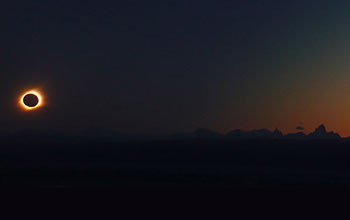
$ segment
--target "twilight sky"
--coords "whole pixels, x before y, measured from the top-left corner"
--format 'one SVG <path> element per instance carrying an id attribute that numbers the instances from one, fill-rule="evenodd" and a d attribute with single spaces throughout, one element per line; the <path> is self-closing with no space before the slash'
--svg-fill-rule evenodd
<path id="1" fill-rule="evenodd" d="M 77 131 L 97 127 L 116 131 L 150 133 L 167 133 L 191 130 L 198 127 L 206 127 L 223 133 L 232 129 L 279 128 L 284 132 L 296 132 L 296 126 L 302 125 L 307 133 L 321 123 L 345 136 L 350 136 L 350 2 L 343 0 L 315 1 L 295 0 L 291 1 L 223 0 L 176 0 L 92 1 L 4 0 L 0 10 L 1 43 L 0 88 L 0 129 L 13 131 L 27 129 L 42 129 L 66 131 Z M 18 107 L 17 98 L 24 92 L 33 88 L 38 89 L 44 94 L 46 102 L 43 108 L 34 112 L 24 112 Z"/>

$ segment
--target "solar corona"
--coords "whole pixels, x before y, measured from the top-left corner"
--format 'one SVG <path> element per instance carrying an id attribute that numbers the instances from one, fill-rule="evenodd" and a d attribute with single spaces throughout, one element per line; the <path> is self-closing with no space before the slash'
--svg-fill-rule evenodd
<path id="1" fill-rule="evenodd" d="M 43 105 L 43 100 L 42 96 L 38 91 L 32 90 L 27 92 L 22 95 L 19 101 L 20 106 L 25 110 L 28 111 L 32 111 L 37 109 Z"/>

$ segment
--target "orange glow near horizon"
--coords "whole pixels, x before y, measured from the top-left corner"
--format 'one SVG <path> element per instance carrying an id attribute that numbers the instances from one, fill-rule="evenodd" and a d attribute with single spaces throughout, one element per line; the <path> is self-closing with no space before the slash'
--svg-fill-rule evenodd
<path id="1" fill-rule="evenodd" d="M 32 90 L 27 92 L 26 92 L 22 95 L 21 96 L 19 100 L 19 103 L 22 108 L 27 111 L 31 111 L 39 108 L 43 106 L 43 97 L 40 92 L 39 92 L 36 90 Z M 38 104 L 36 106 L 32 107 L 30 107 L 26 105 L 25 104 L 23 100 L 26 95 L 30 95 L 29 94 L 35 95 L 38 99 Z"/>

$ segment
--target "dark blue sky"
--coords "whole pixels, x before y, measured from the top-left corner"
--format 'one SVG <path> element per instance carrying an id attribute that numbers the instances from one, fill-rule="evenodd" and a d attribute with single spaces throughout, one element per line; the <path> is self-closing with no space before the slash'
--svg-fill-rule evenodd
<path id="1" fill-rule="evenodd" d="M 206 127 L 221 131 L 237 128 L 279 127 L 283 130 L 294 129 L 299 122 L 305 122 L 306 129 L 324 121 L 332 128 L 339 128 L 344 133 L 350 132 L 341 122 L 350 121 L 350 117 L 344 118 L 350 105 L 336 98 L 343 96 L 347 91 L 349 76 L 350 3 L 346 1 L 267 1 L 191 1 L 187 0 L 167 1 L 101 1 L 3 1 L 0 11 L 1 25 L 1 99 L 0 121 L 3 130 L 20 130 L 26 128 L 62 130 L 79 130 L 91 127 L 104 127 L 115 131 L 158 133 L 188 130 L 198 127 Z M 47 97 L 47 104 L 41 112 L 26 114 L 20 113 L 12 104 L 24 89 L 39 88 Z M 334 114 L 342 115 L 339 119 Z"/>

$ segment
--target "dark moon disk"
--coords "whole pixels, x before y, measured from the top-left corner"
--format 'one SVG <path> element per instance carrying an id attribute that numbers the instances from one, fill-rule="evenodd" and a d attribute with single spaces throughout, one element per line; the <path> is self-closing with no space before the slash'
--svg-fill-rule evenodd
<path id="1" fill-rule="evenodd" d="M 24 104 L 29 107 L 33 107 L 37 106 L 39 102 L 39 98 L 36 95 L 32 94 L 28 94 L 24 96 L 23 101 Z"/>

